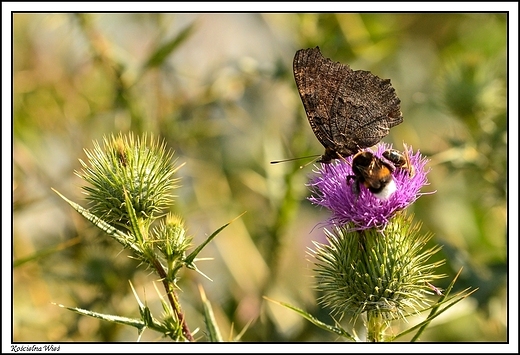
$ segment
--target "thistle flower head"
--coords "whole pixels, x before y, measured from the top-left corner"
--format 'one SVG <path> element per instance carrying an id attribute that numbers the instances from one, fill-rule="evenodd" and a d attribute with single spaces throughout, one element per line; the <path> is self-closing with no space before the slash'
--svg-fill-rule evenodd
<path id="1" fill-rule="evenodd" d="M 183 220 L 178 216 L 169 213 L 166 217 L 165 221 L 161 221 L 158 226 L 154 228 L 154 233 L 156 237 L 157 247 L 164 255 L 167 260 L 181 260 L 184 258 L 186 251 L 191 245 L 192 238 L 186 234 L 186 229 Z"/>
<path id="2" fill-rule="evenodd" d="M 183 220 L 178 216 L 172 214 L 168 214 L 165 219 L 160 221 L 157 227 L 153 228 L 154 241 L 157 248 L 161 253 L 166 263 L 168 278 L 176 283 L 176 273 L 184 264 L 184 260 L 186 256 L 186 251 L 191 245 L 192 239 L 187 233 Z"/>
<path id="3" fill-rule="evenodd" d="M 86 163 L 80 160 L 83 170 L 75 173 L 90 184 L 83 187 L 90 205 L 90 211 L 107 222 L 128 229 L 130 219 L 126 205 L 127 196 L 138 218 L 151 221 L 161 216 L 164 209 L 170 205 L 173 197 L 172 193 L 178 179 L 172 177 L 178 168 L 172 165 L 172 153 L 166 151 L 165 143 L 151 137 L 144 136 L 136 139 L 132 133 L 126 136 L 121 135 L 104 138 L 103 148 L 98 142 L 94 142 L 94 150 L 85 150 L 88 159 Z"/>
<path id="4" fill-rule="evenodd" d="M 316 176 L 312 178 L 308 185 L 312 193 L 309 199 L 312 203 L 329 209 L 333 215 L 328 219 L 329 224 L 339 226 L 350 225 L 353 229 L 362 230 L 372 228 L 382 229 L 388 224 L 390 219 L 396 212 L 404 209 L 424 193 L 420 192 L 421 188 L 428 184 L 426 175 L 430 171 L 424 168 L 428 160 L 421 155 L 418 150 L 415 154 L 410 147 L 406 152 L 409 158 L 409 162 L 412 168 L 409 170 L 398 167 L 392 172 L 392 179 L 395 184 L 395 189 L 390 196 L 378 197 L 361 183 L 358 192 L 357 183 L 353 177 L 355 175 L 352 169 L 352 156 L 329 164 L 322 164 L 315 170 Z M 374 154 L 376 158 L 381 159 L 386 164 L 390 162 L 383 157 L 383 153 L 391 149 L 391 144 L 379 144 Z"/>
<path id="5" fill-rule="evenodd" d="M 378 312 L 383 319 L 390 320 L 405 317 L 409 314 L 416 313 L 429 305 L 428 295 L 432 293 L 430 283 L 445 276 L 434 274 L 443 261 L 427 262 L 441 247 L 424 249 L 432 234 L 420 234 L 420 224 L 412 223 L 412 216 L 399 215 L 391 221 L 383 232 L 373 229 L 357 231 L 344 227 L 333 227 L 331 231 L 325 229 L 328 243 L 322 244 L 315 241 L 315 249 L 310 252 L 315 258 L 315 268 L 317 280 L 316 287 L 321 293 L 320 302 L 331 309 L 335 315 L 352 314 L 355 318 L 365 312 Z"/>

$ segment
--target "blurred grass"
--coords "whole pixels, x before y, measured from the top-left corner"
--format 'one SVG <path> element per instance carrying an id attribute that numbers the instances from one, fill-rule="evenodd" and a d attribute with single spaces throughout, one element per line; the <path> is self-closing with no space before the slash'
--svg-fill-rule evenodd
<path id="1" fill-rule="evenodd" d="M 455 288 L 478 287 L 479 291 L 424 334 L 422 341 L 506 341 L 507 331 L 507 206 L 507 128 L 506 124 L 507 18 L 501 14 L 15 14 L 13 18 L 14 107 L 13 256 L 15 262 L 13 289 L 13 341 L 134 341 L 137 335 L 130 329 L 62 311 L 49 302 L 131 317 L 139 314 L 127 280 L 158 314 L 161 306 L 148 274 L 124 255 L 119 246 L 98 232 L 51 192 L 51 186 L 84 206 L 79 180 L 73 173 L 91 142 L 118 131 L 152 132 L 163 137 L 184 166 L 179 172 L 182 186 L 172 210 L 185 218 L 196 243 L 244 211 L 248 212 L 224 230 L 200 256 L 215 258 L 198 265 L 214 282 L 187 271 L 181 281 L 181 301 L 191 328 L 204 327 L 203 308 L 197 284 L 203 285 L 224 339 L 231 339 L 253 319 L 242 341 L 334 341 L 329 335 L 284 308 L 265 302 L 264 296 L 302 308 L 330 323 L 329 315 L 315 303 L 311 265 L 305 249 L 324 236 L 315 226 L 328 215 L 305 201 L 308 194 L 305 184 L 313 168 L 298 169 L 302 162 L 269 165 L 271 160 L 321 154 L 323 150 L 310 129 L 292 77 L 292 59 L 296 50 L 319 45 L 325 56 L 391 80 L 402 102 L 404 120 L 385 140 L 399 146 L 403 140 L 431 158 L 430 195 L 423 197 L 412 207 L 417 219 L 424 223 L 423 229 L 434 233 L 448 264 L 441 271 L 453 276 L 462 265 L 465 269 Z M 141 340 L 158 340 L 157 335 L 147 331 Z"/>

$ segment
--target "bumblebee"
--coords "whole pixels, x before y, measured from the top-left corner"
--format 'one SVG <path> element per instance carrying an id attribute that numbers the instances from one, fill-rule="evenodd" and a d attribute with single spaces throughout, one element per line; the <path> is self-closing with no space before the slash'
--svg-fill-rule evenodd
<path id="1" fill-rule="evenodd" d="M 394 170 L 393 166 L 380 158 L 376 157 L 371 151 L 362 151 L 354 155 L 352 162 L 352 168 L 354 175 L 349 175 L 347 180 L 351 179 L 355 180 L 352 186 L 352 190 L 357 197 L 360 192 L 360 185 L 362 184 L 372 193 L 377 197 L 384 200 L 389 198 L 396 190 L 396 186 L 392 176 Z"/>
<path id="2" fill-rule="evenodd" d="M 392 149 L 388 150 L 383 153 L 383 157 L 392 163 L 397 168 L 403 169 L 408 171 L 409 178 L 411 178 L 415 175 L 415 171 L 413 166 L 410 162 L 409 154 L 408 151 L 408 147 L 403 142 L 404 149 L 403 153 L 397 150 Z"/>

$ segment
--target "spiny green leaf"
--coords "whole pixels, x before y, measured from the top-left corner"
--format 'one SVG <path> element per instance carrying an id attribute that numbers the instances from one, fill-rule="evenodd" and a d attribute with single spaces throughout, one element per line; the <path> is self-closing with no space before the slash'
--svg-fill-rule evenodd
<path id="1" fill-rule="evenodd" d="M 206 296 L 202 286 L 199 285 L 199 290 L 201 297 L 203 305 L 205 322 L 210 342 L 222 342 L 223 340 L 214 316 L 213 311 L 211 305 Z"/>
<path id="2" fill-rule="evenodd" d="M 144 244 L 144 237 L 142 233 L 142 228 L 140 228 L 140 223 L 138 219 L 134 208 L 133 207 L 132 202 L 126 189 L 124 189 L 125 204 L 129 219 L 132 233 L 134 235 L 136 239 L 141 245 Z"/>
<path id="3" fill-rule="evenodd" d="M 417 341 L 419 337 L 430 323 L 434 319 L 440 315 L 459 302 L 468 297 L 472 294 L 478 290 L 478 289 L 471 290 L 468 288 L 448 299 L 441 298 L 433 307 L 429 315 L 425 320 L 418 324 L 408 329 L 407 329 L 393 337 L 391 341 L 401 337 L 418 329 L 418 332 L 414 336 L 411 341 L 412 342 Z"/>
<path id="4" fill-rule="evenodd" d="M 59 307 L 64 308 L 82 315 L 84 315 L 100 319 L 107 321 L 112 322 L 128 325 L 136 328 L 141 331 L 146 327 L 145 322 L 140 319 L 137 319 L 112 315 L 104 314 L 83 309 L 74 307 L 69 307 L 59 304 L 52 303 Z"/>
<path id="5" fill-rule="evenodd" d="M 281 302 L 270 299 L 264 296 L 264 299 L 280 305 L 290 309 L 294 311 L 312 323 L 320 328 L 330 332 L 349 339 L 356 342 L 356 338 L 345 330 L 343 328 L 326 324 L 305 311 L 293 306 L 286 303 Z"/>
<path id="6" fill-rule="evenodd" d="M 141 252 L 138 247 L 134 244 L 130 242 L 131 238 L 130 236 L 115 228 L 98 217 L 89 212 L 88 210 L 82 207 L 78 204 L 68 199 L 56 190 L 51 189 L 56 193 L 79 213 L 96 226 L 106 233 L 113 237 L 122 244 L 126 247 L 130 247 L 141 256 Z"/>
<path id="7" fill-rule="evenodd" d="M 188 267 L 196 268 L 192 265 L 194 263 L 193 262 L 196 257 L 205 246 L 220 232 L 234 221 L 242 216 L 245 212 L 244 212 L 238 216 L 218 229 L 214 232 L 201 244 L 191 253 L 185 258 L 185 262 Z"/>

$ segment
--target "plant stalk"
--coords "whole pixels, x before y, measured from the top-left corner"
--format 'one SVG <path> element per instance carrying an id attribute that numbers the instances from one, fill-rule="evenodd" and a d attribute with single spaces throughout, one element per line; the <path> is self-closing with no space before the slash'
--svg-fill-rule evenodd
<path id="1" fill-rule="evenodd" d="M 154 265 L 161 279 L 168 296 L 168 299 L 171 305 L 173 310 L 177 316 L 182 327 L 183 336 L 184 335 L 188 341 L 193 342 L 194 339 L 188 326 L 179 304 L 178 299 L 174 291 L 174 286 L 172 282 L 168 280 L 166 272 L 158 260 L 154 260 Z"/>
<path id="2" fill-rule="evenodd" d="M 367 342 L 384 342 L 384 336 L 387 325 L 382 316 L 380 312 L 376 310 L 372 310 L 367 312 Z"/>

